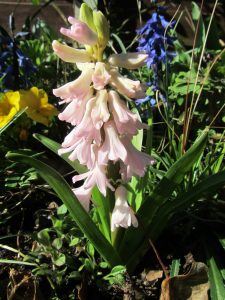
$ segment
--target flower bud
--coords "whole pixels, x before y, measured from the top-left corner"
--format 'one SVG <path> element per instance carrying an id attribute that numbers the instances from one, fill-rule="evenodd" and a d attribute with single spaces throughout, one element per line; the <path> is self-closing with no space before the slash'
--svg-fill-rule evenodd
<path id="1" fill-rule="evenodd" d="M 91 8 L 85 3 L 83 3 L 80 8 L 80 13 L 79 18 L 82 22 L 86 23 L 91 30 L 95 32 L 96 32 L 95 23 L 94 25 L 93 16 L 93 12 Z"/>
<path id="2" fill-rule="evenodd" d="M 108 42 L 109 38 L 109 25 L 105 17 L 102 13 L 103 12 L 97 11 L 93 11 L 93 17 L 94 25 L 95 25 L 98 36 L 99 41 L 99 45 L 102 49 L 103 50 L 106 46 Z"/>
<path id="3" fill-rule="evenodd" d="M 137 53 L 128 53 L 116 54 L 112 54 L 109 58 L 109 63 L 114 66 L 120 67 L 128 69 L 135 69 L 141 67 L 145 62 L 148 57 L 148 54 L 141 53 L 135 52 Z"/>
<path id="4" fill-rule="evenodd" d="M 82 44 L 93 46 L 96 44 L 97 44 L 98 40 L 97 34 L 90 29 L 87 24 L 72 17 L 69 17 L 68 20 L 71 24 L 72 25 L 70 29 L 62 28 L 60 30 L 61 33 L 70 38 Z"/>

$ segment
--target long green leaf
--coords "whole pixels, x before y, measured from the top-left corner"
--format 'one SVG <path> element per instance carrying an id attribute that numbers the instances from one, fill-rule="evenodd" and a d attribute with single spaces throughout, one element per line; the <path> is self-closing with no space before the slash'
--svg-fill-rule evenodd
<path id="1" fill-rule="evenodd" d="M 108 205 L 109 207 L 108 199 L 104 197 L 103 196 L 98 190 L 97 188 L 94 188 L 92 193 L 92 197 L 96 206 L 96 209 L 99 215 L 100 221 L 99 227 L 104 234 L 104 235 L 109 241 L 111 240 L 110 227 L 109 212 Z M 61 145 L 53 140 L 44 136 L 40 134 L 34 134 L 34 137 L 49 149 L 55 153 L 58 154 L 58 149 L 60 149 Z M 80 164 L 78 160 L 74 161 L 72 161 L 68 158 L 69 154 L 66 153 L 60 156 L 64 159 L 73 169 L 79 173 L 83 173 L 87 171 L 86 167 Z"/>
<path id="2" fill-rule="evenodd" d="M 225 288 L 223 282 L 223 277 L 222 277 L 220 265 L 221 265 L 221 258 L 217 252 L 217 249 L 214 248 L 218 246 L 214 239 L 208 238 L 208 236 L 203 238 L 203 244 L 206 255 L 207 264 L 209 268 L 210 291 L 211 299 L 214 300 L 223 300 L 225 295 Z"/>
<path id="3" fill-rule="evenodd" d="M 88 214 L 84 209 L 80 203 L 75 196 L 70 187 L 61 175 L 52 168 L 40 161 L 36 159 L 19 154 L 11 153 L 7 153 L 6 157 L 12 160 L 21 162 L 22 163 L 28 164 L 35 168 L 37 171 L 46 181 L 53 189 L 66 206 L 71 215 L 78 225 L 82 231 L 94 246 L 103 258 L 108 262 L 110 266 L 121 264 L 121 260 L 113 247 L 99 230 Z"/>
<path id="4" fill-rule="evenodd" d="M 219 269 L 214 258 L 215 257 L 210 257 L 209 259 L 208 257 L 207 263 L 209 267 L 209 275 L 211 291 L 211 299 L 216 300 L 220 300 L 224 299 L 225 293 L 225 289 L 223 283 L 223 279 Z"/>
<path id="5" fill-rule="evenodd" d="M 147 237 L 153 238 L 150 235 L 151 231 L 152 221 L 154 217 L 157 213 L 159 209 L 169 198 L 172 194 L 176 187 L 180 184 L 183 179 L 185 174 L 191 169 L 193 165 L 198 159 L 204 149 L 208 134 L 208 128 L 203 133 L 186 153 L 170 168 L 154 190 L 148 199 L 146 199 L 137 214 L 139 222 L 139 228 L 134 228 L 132 227 L 127 230 L 119 249 L 119 252 L 123 258 L 127 261 L 128 268 L 133 269 L 138 261 L 140 253 L 145 252 L 148 245 L 149 244 L 145 242 Z"/>
<path id="6" fill-rule="evenodd" d="M 35 138 L 49 149 L 55 153 L 58 154 L 58 151 L 61 147 L 61 145 L 53 140 L 40 134 L 33 134 L 34 138 Z M 67 157 L 70 155 L 66 153 L 60 156 L 69 164 L 70 165 L 71 165 L 74 170 L 79 173 L 83 173 L 87 171 L 86 167 L 82 165 L 76 160 L 77 161 L 72 161 Z"/>
<path id="7" fill-rule="evenodd" d="M 100 228 L 106 238 L 111 242 L 111 238 L 110 221 L 109 215 L 110 209 L 110 202 L 108 196 L 108 194 L 105 198 L 100 192 L 97 187 L 95 187 L 92 192 L 92 198 L 99 216 L 101 225 Z"/>
<path id="8" fill-rule="evenodd" d="M 191 205 L 196 201 L 202 197 L 212 193 L 224 184 L 225 180 L 225 171 L 212 175 L 206 178 L 187 191 L 187 192 L 182 194 L 177 197 L 172 201 L 168 202 L 161 206 L 157 214 L 153 220 L 151 228 L 151 236 L 156 239 L 165 226 L 165 221 L 171 219 L 174 214 L 180 211 L 184 210 Z"/>
<path id="9" fill-rule="evenodd" d="M 197 184 L 186 192 L 176 198 L 172 201 L 168 201 L 162 205 L 155 215 L 153 219 L 148 233 L 152 240 L 157 239 L 163 230 L 171 220 L 174 214 L 184 210 L 189 207 L 195 202 L 202 197 L 212 193 L 224 185 L 225 179 L 225 171 L 212 175 L 203 180 L 198 184 Z M 135 251 L 137 256 L 137 253 L 142 253 L 142 245 Z M 133 256 L 131 258 L 130 264 L 132 262 Z"/>

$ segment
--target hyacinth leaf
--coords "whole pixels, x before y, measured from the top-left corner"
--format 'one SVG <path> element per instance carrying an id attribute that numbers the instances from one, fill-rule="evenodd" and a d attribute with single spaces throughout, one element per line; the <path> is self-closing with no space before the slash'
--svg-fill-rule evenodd
<path id="1" fill-rule="evenodd" d="M 204 237 L 203 241 L 203 245 L 206 256 L 206 259 L 209 270 L 210 291 L 211 299 L 216 300 L 224 299 L 225 291 L 225 289 L 223 281 L 223 259 L 222 261 L 220 252 L 217 252 L 218 248 L 217 242 L 213 239 L 212 238 Z"/>
<path id="2" fill-rule="evenodd" d="M 223 163 L 225 155 L 225 142 L 223 148 L 223 149 L 218 159 L 217 159 L 213 165 L 213 167 L 214 173 L 218 173 L 221 168 L 223 167 Z"/>
<path id="3" fill-rule="evenodd" d="M 150 230 L 149 228 L 148 234 L 151 238 L 153 240 L 157 239 L 163 230 L 172 218 L 174 214 L 184 210 L 189 207 L 204 195 L 210 194 L 214 192 L 223 186 L 225 181 L 225 171 L 212 175 L 201 181 L 201 182 L 190 189 L 185 193 L 177 197 L 171 202 L 166 201 L 163 205 L 161 205 L 158 211 L 155 215 L 151 223 Z M 138 253 L 142 253 L 142 247 L 138 247 L 140 248 L 136 250 L 136 255 Z"/>
<path id="4" fill-rule="evenodd" d="M 155 216 L 159 216 L 158 212 L 160 208 L 171 196 L 176 187 L 180 184 L 184 177 L 187 172 L 189 171 L 200 156 L 205 147 L 206 142 L 208 137 L 208 129 L 206 129 L 200 137 L 196 141 L 188 151 L 176 162 L 172 166 L 166 173 L 154 190 L 150 195 L 145 201 L 137 213 L 137 217 L 139 221 L 139 228 L 129 228 L 126 232 L 123 240 L 119 248 L 119 252 L 125 261 L 126 259 L 128 269 L 133 270 L 138 262 L 140 256 L 145 252 L 148 245 L 146 237 L 153 239 L 152 234 L 151 228 L 153 224 L 153 220 Z M 167 223 L 167 219 L 161 221 L 165 222 L 165 226 Z M 158 235 L 162 232 L 158 232 L 157 231 Z"/>
<path id="5" fill-rule="evenodd" d="M 211 291 L 211 295 L 212 299 L 219 300 L 225 298 L 223 298 L 225 294 L 225 289 L 223 283 L 223 279 L 219 269 L 218 268 L 214 258 L 212 257 L 210 257 L 207 262 L 209 267 L 209 274 Z"/>
<path id="6" fill-rule="evenodd" d="M 94 188 L 92 194 L 93 201 L 95 204 L 99 215 L 100 221 L 100 226 L 99 226 L 105 237 L 110 241 L 111 239 L 110 229 L 109 210 L 109 199 L 104 197 L 99 191 L 97 188 Z M 58 154 L 58 149 L 61 148 L 61 145 L 53 140 L 44 136 L 40 134 L 34 134 L 33 136 L 44 145 L 49 149 L 55 153 Z M 87 171 L 86 167 L 80 164 L 78 160 L 74 161 L 72 161 L 68 158 L 69 154 L 66 153 L 60 156 L 60 157 L 66 161 L 75 171 L 79 173 L 83 173 Z"/>
<path id="7" fill-rule="evenodd" d="M 111 242 L 111 238 L 110 223 L 109 214 L 110 210 L 109 205 L 109 199 L 108 197 L 104 197 L 100 192 L 97 187 L 95 187 L 92 192 L 92 196 L 93 202 L 94 203 L 100 219 L 100 228 L 104 235 L 107 239 L 110 243 Z"/>
<path id="8" fill-rule="evenodd" d="M 72 217 L 75 221 L 81 230 L 88 239 L 93 245 L 99 253 L 108 263 L 112 267 L 116 265 L 121 264 L 121 260 L 116 251 L 109 242 L 99 230 L 89 215 L 84 209 L 74 194 L 72 190 L 68 184 L 62 176 L 55 170 L 51 167 L 44 163 L 39 160 L 23 155 L 14 153 L 10 152 L 12 153 L 7 153 L 6 157 L 11 160 L 23 163 L 28 164 L 37 170 L 41 177 L 49 184 L 66 206 Z"/>
<path id="9" fill-rule="evenodd" d="M 163 221 L 167 219 L 168 220 L 172 218 L 173 214 L 183 210 L 189 207 L 193 203 L 202 197 L 202 195 L 206 195 L 215 191 L 223 185 L 225 181 L 225 171 L 209 176 L 183 194 L 177 197 L 171 202 L 167 202 L 161 206 L 157 214 L 153 220 L 151 230 L 151 235 L 154 239 L 157 238 L 160 232 L 164 227 Z"/>
<path id="10" fill-rule="evenodd" d="M 40 134 L 33 134 L 34 138 L 35 138 L 45 146 L 56 154 L 58 154 L 58 151 L 61 147 L 61 145 L 53 140 Z M 80 174 L 81 173 L 83 173 L 87 171 L 86 167 L 82 165 L 76 160 L 77 161 L 72 161 L 68 158 L 69 154 L 65 153 L 60 156 L 61 157 L 69 164 L 70 164 L 73 169 Z"/>

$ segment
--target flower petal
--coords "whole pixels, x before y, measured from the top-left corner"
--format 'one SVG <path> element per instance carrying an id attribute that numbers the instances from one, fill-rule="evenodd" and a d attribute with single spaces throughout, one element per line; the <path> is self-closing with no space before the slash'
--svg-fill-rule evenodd
<path id="1" fill-rule="evenodd" d="M 131 207 L 130 208 L 127 202 L 127 190 L 121 185 L 116 189 L 115 194 L 115 205 L 112 213 L 111 224 L 111 231 L 113 231 L 118 227 L 128 228 L 132 225 L 135 227 L 139 226 L 138 225 L 138 221 Z"/>
<path id="2" fill-rule="evenodd" d="M 138 99 L 136 98 L 141 98 L 145 96 L 145 90 L 143 85 L 141 85 L 140 81 L 135 81 L 125 77 L 120 74 L 117 70 L 113 69 L 111 69 L 110 72 L 111 77 L 110 82 L 111 86 L 115 88 L 122 94 L 128 97 Z"/>
<path id="3" fill-rule="evenodd" d="M 112 54 L 109 58 L 109 62 L 111 65 L 129 69 L 135 69 L 141 67 L 145 62 L 148 57 L 148 54 L 137 52 L 133 52 L 135 53 L 128 53 L 116 54 Z"/>
<path id="4" fill-rule="evenodd" d="M 85 50 L 76 49 L 63 44 L 55 40 L 52 43 L 52 45 L 53 49 L 57 56 L 63 60 L 63 61 L 71 63 L 82 63 L 89 62 L 91 61 L 91 57 L 89 53 Z"/>

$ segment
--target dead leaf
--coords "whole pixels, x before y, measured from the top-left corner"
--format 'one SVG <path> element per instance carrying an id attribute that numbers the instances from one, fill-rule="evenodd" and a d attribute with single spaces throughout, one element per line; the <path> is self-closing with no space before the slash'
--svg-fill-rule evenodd
<path id="1" fill-rule="evenodd" d="M 161 270 L 153 270 L 149 271 L 146 275 L 146 280 L 150 282 L 155 281 L 162 278 L 163 276 L 163 271 Z"/>
<path id="2" fill-rule="evenodd" d="M 197 300 L 195 299 L 202 300 L 208 300 L 209 281 L 208 276 L 208 270 L 207 266 L 203 263 L 199 262 L 192 262 L 191 267 L 187 274 L 183 275 L 179 275 L 168 279 L 165 279 L 162 283 L 160 300 Z"/>
<path id="3" fill-rule="evenodd" d="M 85 270 L 82 276 L 82 281 L 80 285 L 76 287 L 78 288 L 78 299 L 81 300 L 86 300 L 87 298 L 88 281 L 88 272 L 86 271 Z"/>

